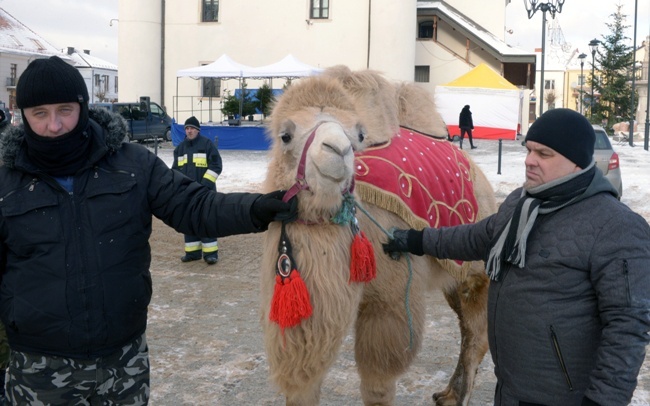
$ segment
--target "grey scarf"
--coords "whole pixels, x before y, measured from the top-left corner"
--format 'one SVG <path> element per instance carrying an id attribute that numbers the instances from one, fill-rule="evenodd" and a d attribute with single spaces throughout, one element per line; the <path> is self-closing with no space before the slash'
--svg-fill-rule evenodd
<path id="1" fill-rule="evenodd" d="M 525 264 L 527 238 L 538 216 L 550 213 L 585 199 L 600 192 L 609 192 L 616 196 L 616 192 L 613 187 L 595 167 L 593 162 L 583 170 L 527 190 L 523 189 L 521 197 L 513 213 L 512 217 L 492 241 L 486 264 L 486 272 L 492 280 L 499 281 L 502 270 L 507 263 L 523 268 Z"/>

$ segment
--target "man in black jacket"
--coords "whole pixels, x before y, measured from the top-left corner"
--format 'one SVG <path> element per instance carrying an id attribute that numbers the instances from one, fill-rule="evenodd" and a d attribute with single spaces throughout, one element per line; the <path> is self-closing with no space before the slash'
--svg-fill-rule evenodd
<path id="1" fill-rule="evenodd" d="M 418 230 L 394 230 L 392 240 L 383 246 L 389 253 L 402 252 L 459 260 L 486 260 L 486 272 L 491 278 L 487 308 L 489 346 L 497 379 L 494 406 L 524 405 L 603 406 L 630 404 L 650 338 L 650 229 L 646 220 L 617 199 L 617 191 L 594 164 L 593 157 L 595 136 L 593 127 L 585 117 L 570 109 L 553 109 L 544 113 L 530 128 L 526 136 L 525 183 L 509 195 L 494 214 L 476 223 L 453 227 Z"/>
<path id="2" fill-rule="evenodd" d="M 172 167 L 211 190 L 216 190 L 216 181 L 222 170 L 222 159 L 214 143 L 200 134 L 200 122 L 193 116 L 186 120 L 184 126 L 186 137 L 174 150 L 174 159 Z M 184 238 L 185 244 L 185 255 L 180 258 L 183 263 L 202 259 L 207 263 L 211 265 L 218 262 L 218 242 L 216 238 L 203 238 L 193 235 L 186 234 Z"/>
<path id="3" fill-rule="evenodd" d="M 32 61 L 19 78 L 16 90 L 16 102 L 23 112 L 24 126 L 7 129 L 0 137 L 0 293 L 0 316 L 5 326 L 12 354 L 5 384 L 7 400 L 10 404 L 119 404 L 146 405 L 149 397 L 149 364 L 146 340 L 147 308 L 152 295 L 150 239 L 153 215 L 180 232 L 205 237 L 215 237 L 264 231 L 276 217 L 289 214 L 290 204 L 281 201 L 285 192 L 277 191 L 265 195 L 250 193 L 216 193 L 168 167 L 163 161 L 141 146 L 123 142 L 126 128 L 123 118 L 101 109 L 88 111 L 88 90 L 79 72 L 57 57 Z"/>

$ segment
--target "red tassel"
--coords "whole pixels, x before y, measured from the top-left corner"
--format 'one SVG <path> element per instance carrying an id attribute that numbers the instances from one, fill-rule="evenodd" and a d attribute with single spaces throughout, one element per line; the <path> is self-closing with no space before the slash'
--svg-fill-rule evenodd
<path id="1" fill-rule="evenodd" d="M 291 272 L 288 278 L 283 279 L 280 275 L 276 275 L 276 282 L 269 315 L 270 320 L 279 324 L 282 330 L 298 325 L 302 320 L 310 317 L 313 311 L 311 304 L 308 290 L 298 271 L 294 268 Z"/>
<path id="2" fill-rule="evenodd" d="M 372 245 L 363 232 L 360 232 L 355 235 L 351 249 L 350 282 L 369 282 L 376 277 L 376 263 L 374 254 L 374 250 Z"/>

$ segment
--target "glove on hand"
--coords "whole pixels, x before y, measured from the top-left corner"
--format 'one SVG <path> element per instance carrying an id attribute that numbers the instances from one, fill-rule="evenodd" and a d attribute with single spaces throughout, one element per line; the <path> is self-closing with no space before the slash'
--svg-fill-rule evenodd
<path id="1" fill-rule="evenodd" d="M 278 190 L 258 197 L 251 206 L 251 216 L 254 225 L 261 230 L 267 230 L 269 223 L 275 220 L 281 220 L 290 218 L 293 213 L 297 210 L 297 201 L 294 196 L 289 202 L 283 202 L 282 200 L 286 192 L 282 190 Z"/>
<path id="2" fill-rule="evenodd" d="M 423 231 L 420 231 L 412 229 L 405 230 L 399 229 L 392 230 L 393 238 L 386 243 L 382 244 L 384 252 L 390 255 L 394 259 L 399 259 L 399 253 L 404 252 L 409 252 L 415 255 L 421 256 L 424 255 L 423 246 Z"/>

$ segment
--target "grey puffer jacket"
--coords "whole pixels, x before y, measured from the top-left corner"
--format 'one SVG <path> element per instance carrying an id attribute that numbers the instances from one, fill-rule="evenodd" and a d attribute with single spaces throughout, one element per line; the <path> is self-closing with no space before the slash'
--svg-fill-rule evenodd
<path id="1" fill-rule="evenodd" d="M 494 405 L 518 406 L 519 401 L 545 405 L 580 405 L 584 396 L 601 405 L 628 405 L 637 383 L 637 376 L 644 359 L 650 325 L 650 228 L 646 221 L 608 193 L 600 193 L 555 212 L 539 216 L 527 240 L 525 267 L 507 266 L 498 282 L 490 281 L 488 315 L 489 343 L 498 382 Z M 518 189 L 509 195 L 496 214 L 476 224 L 443 229 L 426 229 L 424 236 L 424 253 L 438 257 L 465 260 L 485 260 L 492 240 L 511 217 L 522 191 Z"/>
<path id="2" fill-rule="evenodd" d="M 91 110 L 90 127 L 86 130 L 93 139 L 87 163 L 74 175 L 73 192 L 69 193 L 56 180 L 34 167 L 26 153 L 23 127 L 7 129 L 0 138 L 0 270 L 2 277 L 0 288 L 0 316 L 5 325 L 11 347 L 16 350 L 77 358 L 94 358 L 112 353 L 143 333 L 147 322 L 147 309 L 152 293 L 149 238 L 152 231 L 152 216 L 156 216 L 181 233 L 214 237 L 262 231 L 254 226 L 250 214 L 251 206 L 259 194 L 222 194 L 211 191 L 174 170 L 142 146 L 121 142 L 126 132 L 124 120 L 104 110 Z"/>

